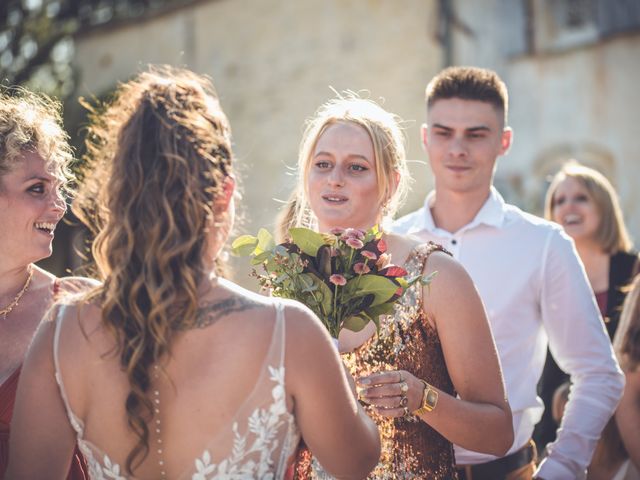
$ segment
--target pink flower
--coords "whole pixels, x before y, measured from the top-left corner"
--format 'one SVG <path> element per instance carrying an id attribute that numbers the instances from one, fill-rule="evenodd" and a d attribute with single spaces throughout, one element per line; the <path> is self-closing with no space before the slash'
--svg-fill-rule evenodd
<path id="1" fill-rule="evenodd" d="M 353 268 L 355 273 L 359 275 L 368 273 L 372 270 L 363 262 L 359 262 L 355 264 Z"/>
<path id="2" fill-rule="evenodd" d="M 370 260 L 375 260 L 377 259 L 377 255 L 373 252 L 366 250 L 365 250 L 361 252 L 361 254 L 362 256 Z"/>
<path id="3" fill-rule="evenodd" d="M 335 285 L 340 286 L 345 286 L 347 282 L 346 278 L 342 275 L 338 274 L 334 274 L 329 277 L 329 281 Z"/>
<path id="4" fill-rule="evenodd" d="M 346 242 L 349 238 L 355 238 L 361 240 L 365 239 L 365 232 L 361 230 L 353 228 L 347 228 L 342 234 L 340 239 Z"/>
<path id="5" fill-rule="evenodd" d="M 361 240 L 362 240 L 365 238 L 366 232 L 362 230 L 358 229 L 353 229 L 353 235 L 357 238 Z"/>
<path id="6" fill-rule="evenodd" d="M 359 249 L 363 247 L 364 243 L 360 240 L 356 238 L 352 237 L 348 237 L 345 241 L 346 244 L 355 249 Z"/>

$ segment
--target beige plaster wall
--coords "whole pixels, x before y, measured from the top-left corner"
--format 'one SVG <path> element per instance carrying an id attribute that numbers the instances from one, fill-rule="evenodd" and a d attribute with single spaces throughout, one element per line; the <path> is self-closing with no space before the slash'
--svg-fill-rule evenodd
<path id="1" fill-rule="evenodd" d="M 640 156 L 637 143 L 640 138 L 638 79 L 640 75 L 640 33 L 628 33 L 604 41 L 590 40 L 588 28 L 582 33 L 584 38 L 556 33 L 560 40 L 549 36 L 554 28 L 544 23 L 552 20 L 541 11 L 542 2 L 535 2 L 536 53 L 516 53 L 524 43 L 525 22 L 515 14 L 519 3 L 506 0 L 454 0 L 459 22 L 453 33 L 453 62 L 495 69 L 507 83 L 510 95 L 510 124 L 515 132 L 513 145 L 508 155 L 499 161 L 495 179 L 508 199 L 535 213 L 540 213 L 548 176 L 555 172 L 562 160 L 574 157 L 601 170 L 608 176 L 619 192 L 627 223 L 636 243 L 640 244 L 640 191 L 637 187 L 640 177 Z"/>
<path id="2" fill-rule="evenodd" d="M 96 32 L 78 39 L 75 61 L 81 73 L 82 94 L 101 94 L 148 63 L 169 63 L 184 66 L 212 76 L 232 125 L 236 152 L 244 185 L 245 230 L 252 232 L 261 226 L 271 227 L 276 212 L 295 182 L 290 170 L 295 166 L 298 145 L 305 120 L 324 101 L 334 95 L 330 89 L 368 90 L 371 98 L 384 102 L 385 107 L 405 119 L 409 159 L 425 161 L 419 138 L 419 126 L 424 117 L 423 96 L 425 83 L 441 68 L 440 48 L 434 35 L 436 2 L 432 0 L 210 0 L 147 21 Z M 429 184 L 426 164 L 413 161 L 411 166 L 419 193 L 405 209 L 416 207 Z"/>
<path id="3" fill-rule="evenodd" d="M 277 0 L 224 0 L 207 2 L 146 22 L 101 32 L 79 39 L 75 60 L 81 72 L 82 94 L 99 94 L 111 88 L 116 82 L 127 78 L 147 63 L 169 63 L 182 65 L 212 76 L 233 126 L 237 157 L 245 166 L 246 200 L 251 209 L 249 220 L 261 219 L 273 209 L 268 200 L 274 196 L 281 197 L 286 194 L 293 180 L 285 174 L 287 166 L 294 166 L 303 123 L 319 104 L 333 95 L 331 89 L 369 90 L 371 98 L 384 102 L 385 107 L 407 120 L 406 125 L 410 158 L 424 160 L 419 140 L 418 127 L 424 116 L 422 99 L 425 82 L 440 68 L 441 57 L 432 32 L 434 2 L 417 0 L 381 1 L 320 1 L 288 2 Z M 424 165 L 415 169 L 424 172 Z"/>

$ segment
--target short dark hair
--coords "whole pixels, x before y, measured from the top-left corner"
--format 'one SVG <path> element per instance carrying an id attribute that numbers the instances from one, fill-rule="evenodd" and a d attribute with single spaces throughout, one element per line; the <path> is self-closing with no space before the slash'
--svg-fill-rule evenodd
<path id="1" fill-rule="evenodd" d="M 507 123 L 508 107 L 508 93 L 506 85 L 494 71 L 482 68 L 457 66 L 444 69 L 430 81 L 426 88 L 426 94 L 427 109 L 431 108 L 437 100 L 455 98 L 480 101 L 490 103 L 503 115 L 505 124 Z"/>

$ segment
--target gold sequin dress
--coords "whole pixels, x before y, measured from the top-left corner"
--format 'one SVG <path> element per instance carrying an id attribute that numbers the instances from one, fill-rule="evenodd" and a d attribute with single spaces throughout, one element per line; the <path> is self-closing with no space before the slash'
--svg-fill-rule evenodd
<path id="1" fill-rule="evenodd" d="M 384 370 L 404 370 L 449 394 L 455 395 L 454 388 L 446 367 L 441 345 L 437 332 L 428 321 L 422 307 L 422 288 L 420 284 L 414 284 L 396 305 L 394 314 L 381 318 L 380 333 L 353 352 L 342 356 L 355 378 Z M 416 417 L 392 419 L 379 416 L 370 408 L 367 413 L 376 421 L 381 433 L 382 451 L 380 462 L 368 478 L 377 480 L 396 479 L 401 480 L 418 479 L 458 479 L 455 468 L 453 445 L 425 422 Z M 404 267 L 410 276 L 421 274 L 429 255 L 436 250 L 444 251 L 443 247 L 430 243 L 418 246 L 411 252 Z M 295 478 L 304 479 L 329 478 L 306 450 L 299 455 L 295 470 Z M 437 283 L 437 276 L 432 280 Z"/>

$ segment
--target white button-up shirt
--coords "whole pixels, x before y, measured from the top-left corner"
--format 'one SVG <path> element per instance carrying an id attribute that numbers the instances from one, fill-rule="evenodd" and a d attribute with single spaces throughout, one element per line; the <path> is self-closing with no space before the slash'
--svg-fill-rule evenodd
<path id="1" fill-rule="evenodd" d="M 544 407 L 535 390 L 543 369 L 548 345 L 559 366 L 571 375 L 573 386 L 556 442 L 548 446 L 549 454 L 536 474 L 545 479 L 576 479 L 583 478 L 600 433 L 616 407 L 623 390 L 624 378 L 617 363 L 583 267 L 571 240 L 560 227 L 505 203 L 500 194 L 492 187 L 488 200 L 470 223 L 453 234 L 435 226 L 430 207 L 435 200 L 434 191 L 428 196 L 422 208 L 396 221 L 391 228 L 394 232 L 414 235 L 424 241 L 431 240 L 446 247 L 466 269 L 475 283 L 485 304 L 501 362 L 509 401 L 513 413 L 514 443 L 508 454 L 524 446 L 531 437 L 534 427 L 541 417 Z M 456 460 L 459 465 L 483 463 L 493 460 L 494 456 L 472 452 L 456 446 Z"/>

